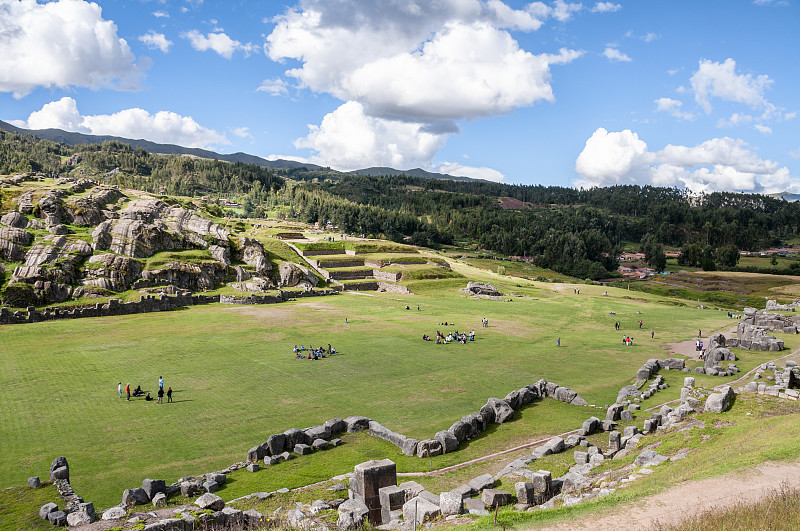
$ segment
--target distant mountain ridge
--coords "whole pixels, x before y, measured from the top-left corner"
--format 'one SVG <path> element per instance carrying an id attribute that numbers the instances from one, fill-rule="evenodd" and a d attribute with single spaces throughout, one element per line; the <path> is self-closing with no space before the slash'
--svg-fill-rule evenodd
<path id="1" fill-rule="evenodd" d="M 387 176 L 404 175 L 412 177 L 436 179 L 445 179 L 457 181 L 482 181 L 482 179 L 476 179 L 468 177 L 431 172 L 425 170 L 420 168 L 416 168 L 403 171 L 388 167 L 371 167 L 363 169 L 355 170 L 346 173 L 358 175 L 380 176 L 384 177 Z"/>
<path id="2" fill-rule="evenodd" d="M 281 159 L 271 160 L 241 152 L 230 154 L 222 154 L 199 148 L 189 148 L 173 144 L 162 144 L 140 139 L 131 139 L 120 137 L 104 135 L 92 135 L 55 129 L 30 130 L 18 127 L 0 120 L 0 129 L 24 135 L 29 133 L 39 138 L 67 145 L 74 146 L 84 144 L 99 144 L 106 141 L 119 141 L 155 154 L 175 154 L 196 156 L 200 158 L 252 164 L 272 169 L 287 170 L 306 169 L 310 171 L 327 170 L 321 166 L 314 164 Z M 419 168 L 404 171 L 386 167 L 374 167 L 348 172 L 335 172 L 337 173 L 379 176 L 390 176 L 403 174 L 408 176 L 438 179 L 446 179 L 458 181 L 472 181 L 476 179 L 430 172 Z"/>
<path id="3" fill-rule="evenodd" d="M 772 197 L 778 199 L 782 199 L 788 202 L 796 202 L 800 201 L 800 194 L 796 194 L 787 192 L 780 192 L 778 193 L 766 194 L 767 196 Z"/>
<path id="4" fill-rule="evenodd" d="M 136 147 L 140 147 L 152 153 L 159 154 L 177 154 L 190 155 L 202 158 L 245 163 L 276 169 L 285 169 L 306 168 L 310 170 L 319 170 L 323 168 L 318 165 L 280 159 L 274 161 L 240 152 L 229 154 L 221 154 L 208 150 L 197 148 L 189 148 L 172 144 L 162 144 L 140 139 L 134 139 L 105 135 L 91 135 L 55 129 L 29 130 L 17 127 L 0 120 L 0 129 L 21 134 L 29 133 L 39 138 L 72 146 L 83 144 L 98 144 L 103 142 L 116 140 Z"/>

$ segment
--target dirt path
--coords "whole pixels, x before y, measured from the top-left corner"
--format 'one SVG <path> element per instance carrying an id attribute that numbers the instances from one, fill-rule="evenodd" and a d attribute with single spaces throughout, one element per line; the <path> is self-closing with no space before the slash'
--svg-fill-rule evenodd
<path id="1" fill-rule="evenodd" d="M 676 343 L 664 343 L 669 349 L 671 355 L 681 355 L 696 360 L 700 360 L 701 352 L 696 351 L 696 338 Z M 731 328 L 724 330 L 718 330 L 712 333 L 721 332 L 728 336 L 736 332 L 738 326 L 732 326 Z M 702 339 L 705 347 L 708 343 L 708 338 Z"/>
<path id="2" fill-rule="evenodd" d="M 691 517 L 711 509 L 717 510 L 730 507 L 737 503 L 752 503 L 764 497 L 784 484 L 791 487 L 800 488 L 800 461 L 786 463 L 778 463 L 768 462 L 754 468 L 723 476 L 679 484 L 661 493 L 613 508 L 613 514 L 591 514 L 552 526 L 538 529 L 561 531 L 581 529 L 604 530 L 635 529 L 649 529 L 656 524 L 672 526 L 680 523 L 683 519 Z"/>

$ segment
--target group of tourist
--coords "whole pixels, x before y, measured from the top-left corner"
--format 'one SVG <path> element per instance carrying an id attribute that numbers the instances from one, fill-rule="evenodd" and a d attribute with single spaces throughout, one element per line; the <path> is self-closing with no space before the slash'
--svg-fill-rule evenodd
<path id="1" fill-rule="evenodd" d="M 456 330 L 445 335 L 437 330 L 436 335 L 435 344 L 446 344 L 454 341 L 464 345 L 468 342 L 474 341 L 475 335 L 475 331 L 473 330 L 468 333 L 459 332 Z M 423 338 L 424 341 L 434 341 L 431 337 L 424 333 Z"/>
<path id="2" fill-rule="evenodd" d="M 303 344 L 299 348 L 296 344 L 293 349 L 293 353 L 295 354 L 297 359 L 303 359 L 318 360 L 338 353 L 336 350 L 331 344 L 328 344 L 327 350 L 323 345 L 316 349 L 310 345 L 307 349 Z"/>
<path id="3" fill-rule="evenodd" d="M 623 344 L 626 346 L 632 346 L 633 342 L 633 338 L 628 336 L 623 336 Z"/>
<path id="4" fill-rule="evenodd" d="M 741 314 L 739 314 L 733 313 L 729 311 L 728 314 L 728 318 L 731 319 L 741 319 Z"/>
<path id="5" fill-rule="evenodd" d="M 155 400 L 149 393 L 142 390 L 141 385 L 138 385 L 135 390 L 131 393 L 130 382 L 125 386 L 125 390 L 127 401 L 130 401 L 132 396 L 136 398 L 144 395 L 144 400 L 149 402 Z M 162 376 L 160 376 L 158 382 L 157 403 L 162 404 L 164 395 L 166 394 L 168 403 L 173 402 L 172 397 L 172 390 L 169 386 L 165 393 L 164 386 L 164 381 Z M 118 395 L 121 400 L 123 390 L 121 380 L 118 384 Z"/>
<path id="6" fill-rule="evenodd" d="M 487 328 L 488 328 L 488 318 L 483 318 L 482 321 L 482 327 Z"/>

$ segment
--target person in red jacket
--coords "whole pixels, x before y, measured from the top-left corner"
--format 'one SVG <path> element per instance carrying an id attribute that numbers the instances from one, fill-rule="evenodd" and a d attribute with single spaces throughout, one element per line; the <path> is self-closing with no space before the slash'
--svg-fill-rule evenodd
<path id="1" fill-rule="evenodd" d="M 126 386 L 127 401 L 130 401 L 131 394 L 130 389 L 130 385 L 129 382 Z"/>

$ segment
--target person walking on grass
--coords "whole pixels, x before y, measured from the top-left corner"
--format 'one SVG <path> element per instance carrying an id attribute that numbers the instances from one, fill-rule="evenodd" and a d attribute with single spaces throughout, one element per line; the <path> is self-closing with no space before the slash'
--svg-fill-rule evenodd
<path id="1" fill-rule="evenodd" d="M 119 397 L 121 400 L 122 393 L 122 389 L 121 380 L 118 384 L 118 391 Z"/>
<path id="2" fill-rule="evenodd" d="M 167 399 L 168 403 L 172 403 L 172 390 L 170 386 L 167 391 Z"/>
<path id="3" fill-rule="evenodd" d="M 164 390 L 163 387 L 160 387 L 158 391 L 158 403 L 161 404 L 163 403 Z"/>
<path id="4" fill-rule="evenodd" d="M 131 394 L 130 389 L 130 385 L 129 382 L 126 386 L 127 401 L 130 401 Z"/>

